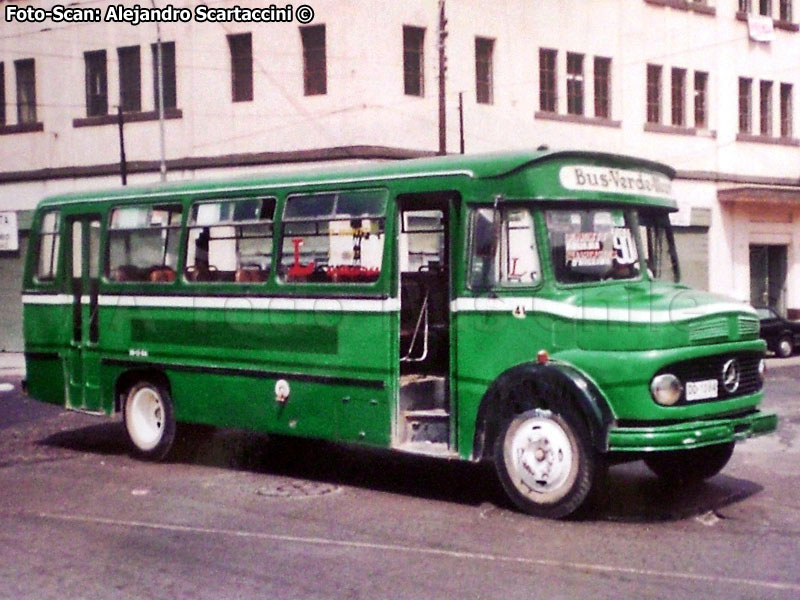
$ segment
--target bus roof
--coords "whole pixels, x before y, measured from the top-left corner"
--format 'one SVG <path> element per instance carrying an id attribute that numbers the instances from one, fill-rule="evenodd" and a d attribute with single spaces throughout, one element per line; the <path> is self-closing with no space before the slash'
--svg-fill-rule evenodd
<path id="1" fill-rule="evenodd" d="M 40 207 L 100 200 L 119 200 L 140 197 L 168 197 L 177 194 L 195 194 L 289 186 L 364 183 L 424 177 L 462 177 L 479 180 L 504 177 L 537 164 L 561 160 L 583 160 L 625 168 L 638 168 L 661 173 L 672 179 L 675 173 L 673 169 L 659 162 L 617 154 L 576 150 L 553 150 L 543 147 L 538 149 L 467 155 L 451 155 L 342 166 L 322 166 L 318 168 L 265 174 L 249 174 L 226 179 L 188 180 L 67 193 L 44 198 L 40 203 Z"/>

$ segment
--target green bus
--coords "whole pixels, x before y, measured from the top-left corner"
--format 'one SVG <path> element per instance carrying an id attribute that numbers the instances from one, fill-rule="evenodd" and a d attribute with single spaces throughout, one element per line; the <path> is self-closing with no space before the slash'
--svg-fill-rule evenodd
<path id="1" fill-rule="evenodd" d="M 672 170 L 663 164 L 613 154 L 542 149 L 536 151 L 428 158 L 204 182 L 192 181 L 62 195 L 44 199 L 36 209 L 23 289 L 27 389 L 34 398 L 76 410 L 107 414 L 121 412 L 134 454 L 153 461 L 166 457 L 182 424 L 202 424 L 360 444 L 449 459 L 493 461 L 504 489 L 517 508 L 538 516 L 561 518 L 580 509 L 612 463 L 641 459 L 660 477 L 681 481 L 706 479 L 724 468 L 738 440 L 776 430 L 777 416 L 760 412 L 765 350 L 755 312 L 748 305 L 683 286 L 669 216 L 677 207 L 671 193 Z"/>

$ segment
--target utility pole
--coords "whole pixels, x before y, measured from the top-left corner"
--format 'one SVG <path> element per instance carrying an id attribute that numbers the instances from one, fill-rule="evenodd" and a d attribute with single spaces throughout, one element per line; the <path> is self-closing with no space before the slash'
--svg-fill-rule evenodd
<path id="1" fill-rule="evenodd" d="M 439 32 L 438 39 L 439 61 L 439 154 L 444 156 L 447 152 L 446 127 L 446 61 L 445 40 L 447 36 L 446 26 L 447 22 L 445 14 L 445 0 L 439 0 Z"/>
<path id="2" fill-rule="evenodd" d="M 156 19 L 157 39 L 157 55 L 158 107 L 160 142 L 160 178 L 162 182 L 166 182 L 165 136 L 164 115 L 164 87 L 162 42 L 160 24 Z M 155 0 L 151 0 L 152 7 L 156 10 Z"/>
<path id="3" fill-rule="evenodd" d="M 123 186 L 127 185 L 127 166 L 124 141 L 124 132 L 123 128 L 124 120 L 122 106 L 118 106 L 118 126 L 119 132 L 120 154 L 120 167 L 121 181 Z"/>
<path id="4" fill-rule="evenodd" d="M 459 130 L 460 134 L 459 138 L 460 140 L 460 153 L 465 154 L 464 124 L 463 92 L 459 92 Z"/>

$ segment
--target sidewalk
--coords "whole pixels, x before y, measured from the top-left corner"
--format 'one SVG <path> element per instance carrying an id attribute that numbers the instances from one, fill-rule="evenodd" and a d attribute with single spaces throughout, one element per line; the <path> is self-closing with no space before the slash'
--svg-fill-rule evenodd
<path id="1" fill-rule="evenodd" d="M 0 379 L 7 377 L 25 377 L 25 365 L 24 354 L 21 352 L 0 352 Z"/>

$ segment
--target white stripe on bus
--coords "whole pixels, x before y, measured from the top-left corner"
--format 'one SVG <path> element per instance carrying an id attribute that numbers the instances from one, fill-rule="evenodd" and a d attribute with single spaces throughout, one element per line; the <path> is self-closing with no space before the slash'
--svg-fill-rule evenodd
<path id="1" fill-rule="evenodd" d="M 700 317 L 727 312 L 746 312 L 756 315 L 755 310 L 745 303 L 721 302 L 698 306 L 660 310 L 651 310 L 582 306 L 540 298 L 525 297 L 479 298 L 463 297 L 451 302 L 451 312 L 475 312 L 482 313 L 519 311 L 545 313 L 573 320 L 614 321 L 637 323 L 663 323 L 688 320 Z"/>
<path id="2" fill-rule="evenodd" d="M 198 296 L 169 296 L 125 295 L 99 295 L 98 304 L 105 307 L 180 308 L 229 309 L 246 309 L 296 311 L 353 312 L 371 312 L 378 313 L 399 311 L 400 305 L 397 299 L 306 298 L 231 296 L 220 297 Z M 35 294 L 26 294 L 21 298 L 24 304 L 58 305 L 71 305 L 74 297 L 64 294 L 49 295 Z M 82 304 L 89 304 L 89 297 L 84 295 L 81 299 Z"/>
<path id="3" fill-rule="evenodd" d="M 520 307 L 526 313 L 544 313 L 572 320 L 615 321 L 634 323 L 664 323 L 688 320 L 704 316 L 729 312 L 746 312 L 755 316 L 755 310 L 745 303 L 721 302 L 693 307 L 653 310 L 577 306 L 569 303 L 540 298 L 523 297 L 481 298 L 462 297 L 451 302 L 450 308 L 453 313 L 482 313 L 519 312 Z M 384 299 L 314 298 L 227 296 L 217 297 L 197 296 L 99 295 L 98 302 L 100 306 L 155 308 L 159 307 L 203 309 L 245 309 L 292 311 L 389 313 L 400 311 L 400 301 L 395 298 Z M 24 304 L 57 305 L 72 305 L 73 296 L 65 294 L 25 294 L 22 298 Z M 82 304 L 89 304 L 89 296 L 82 296 Z"/>

